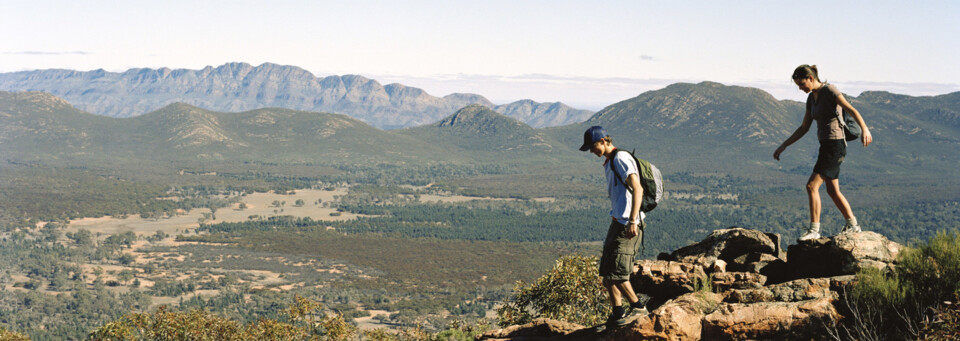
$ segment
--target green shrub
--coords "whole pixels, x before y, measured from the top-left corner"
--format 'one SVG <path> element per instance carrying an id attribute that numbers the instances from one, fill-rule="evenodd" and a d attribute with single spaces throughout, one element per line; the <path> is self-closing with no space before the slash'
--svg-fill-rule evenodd
<path id="1" fill-rule="evenodd" d="M 858 340 L 882 340 L 917 339 L 921 334 L 921 328 L 946 332 L 950 329 L 930 323 L 940 318 L 949 318 L 956 309 L 943 303 L 952 300 L 960 293 L 960 234 L 941 231 L 927 242 L 903 250 L 897 259 L 894 271 L 884 271 L 868 268 L 857 274 L 856 284 L 844 293 L 838 306 L 845 318 L 838 330 L 838 338 Z M 930 331 L 931 335 L 940 335 Z"/>
<path id="2" fill-rule="evenodd" d="M 960 236 L 957 232 L 949 233 L 941 231 L 928 242 L 913 249 L 908 249 L 904 251 L 899 259 L 897 274 L 909 284 L 919 300 L 919 303 L 929 307 L 950 299 L 960 290 Z"/>
<path id="3" fill-rule="evenodd" d="M 96 340 L 308 340 L 349 340 L 357 334 L 357 328 L 345 321 L 341 314 L 327 315 L 319 312 L 320 304 L 297 296 L 294 303 L 285 310 L 289 323 L 271 319 L 261 319 L 254 323 L 243 325 L 234 321 L 214 315 L 203 310 L 194 310 L 187 312 L 169 312 L 163 305 L 153 313 L 133 313 L 111 322 L 105 324 L 89 334 L 89 339 Z"/>
<path id="4" fill-rule="evenodd" d="M 514 295 L 498 309 L 498 323 L 502 326 L 527 323 L 536 318 L 543 317 L 585 325 L 594 325 L 602 322 L 609 313 L 609 304 L 607 304 L 605 291 L 597 274 L 597 257 L 589 257 L 581 255 L 569 255 L 558 258 L 552 270 L 528 286 L 520 280 L 515 286 Z"/>
<path id="5" fill-rule="evenodd" d="M 4 327 L 0 326 L 0 341 L 30 341 L 29 337 L 28 337 L 23 334 L 18 333 L 6 330 Z"/>

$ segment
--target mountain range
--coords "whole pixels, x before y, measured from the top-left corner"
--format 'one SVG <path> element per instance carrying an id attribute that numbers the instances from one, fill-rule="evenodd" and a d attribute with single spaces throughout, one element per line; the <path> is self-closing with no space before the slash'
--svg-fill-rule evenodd
<path id="1" fill-rule="evenodd" d="M 554 165 L 585 161 L 593 156 L 578 151 L 584 129 L 597 124 L 607 128 L 617 146 L 632 150 L 670 172 L 737 174 L 787 173 L 808 174 L 817 153 L 814 131 L 786 151 L 779 163 L 772 159 L 773 150 L 799 126 L 804 107 L 801 102 L 777 100 L 763 90 L 705 82 L 697 84 L 679 83 L 612 104 L 581 123 L 538 129 L 481 105 L 468 105 L 443 118 L 426 125 L 394 130 L 382 130 L 347 115 L 269 108 L 232 113 L 211 111 L 179 102 L 138 117 L 114 118 L 90 114 L 53 95 L 36 92 L 0 92 L 0 150 L 4 159 L 33 161 L 130 159 L 159 160 L 306 162 L 343 162 L 456 163 L 497 162 L 510 159 L 544 161 Z M 960 165 L 960 112 L 960 92 L 932 97 L 914 97 L 881 92 L 866 92 L 857 97 L 847 96 L 865 117 L 876 142 L 866 149 L 851 141 L 847 158 L 859 164 L 852 171 L 880 175 L 956 179 L 956 170 Z"/>
<path id="2" fill-rule="evenodd" d="M 496 106 L 481 95 L 456 93 L 440 97 L 433 96 L 421 89 L 397 84 L 382 85 L 376 81 L 357 75 L 331 76 L 320 78 L 299 67 L 267 63 L 256 66 L 244 63 L 228 63 L 215 68 L 209 66 L 200 70 L 174 69 L 131 69 L 121 73 L 107 72 L 101 69 L 87 72 L 56 69 L 0 73 L 0 91 L 43 91 L 62 97 L 86 112 L 113 117 L 132 117 L 155 111 L 170 104 L 180 102 L 213 111 L 236 112 L 272 107 L 309 111 L 345 114 L 382 129 L 392 129 L 433 123 L 470 104 L 480 104 L 520 120 L 534 127 L 558 126 L 582 121 L 590 117 L 594 112 L 575 109 L 558 102 L 542 103 L 526 100 Z"/>
<path id="3" fill-rule="evenodd" d="M 799 142 L 789 147 L 778 162 L 772 159 L 773 150 L 800 126 L 805 107 L 803 103 L 787 100 L 778 100 L 760 89 L 704 82 L 697 84 L 679 83 L 610 105 L 581 124 L 550 128 L 565 145 L 579 144 L 584 129 L 592 125 L 606 126 L 616 144 L 649 156 L 652 160 L 663 159 L 675 169 L 703 172 L 719 167 L 748 170 L 793 170 L 808 175 L 816 159 L 817 145 L 815 127 Z M 934 177 L 952 176 L 956 180 L 956 167 L 960 166 L 960 130 L 957 125 L 960 92 L 936 96 L 914 97 L 870 90 L 858 96 L 844 95 L 863 115 L 874 138 L 874 143 L 864 149 L 857 140 L 848 143 L 848 160 L 855 160 L 859 165 L 848 169 L 874 174 L 927 175 Z"/>

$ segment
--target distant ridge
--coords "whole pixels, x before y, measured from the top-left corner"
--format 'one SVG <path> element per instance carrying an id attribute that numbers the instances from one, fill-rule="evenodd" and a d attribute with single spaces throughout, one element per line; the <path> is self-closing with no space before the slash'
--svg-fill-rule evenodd
<path id="1" fill-rule="evenodd" d="M 548 103 L 540 103 L 526 99 L 503 105 L 499 105 L 493 108 L 496 111 L 505 115 L 519 120 L 535 128 L 558 126 L 574 123 L 579 123 L 584 121 L 593 115 L 591 111 L 572 108 L 560 102 Z"/>
<path id="2" fill-rule="evenodd" d="M 347 115 L 269 108 L 238 112 L 216 112 L 176 102 L 146 115 L 122 119 L 89 114 L 50 94 L 38 92 L 0 93 L 0 160 L 200 160 L 294 162 L 399 162 L 403 163 L 460 162 L 539 162 L 575 164 L 593 156 L 576 150 L 580 146 L 584 129 L 592 124 L 606 127 L 618 147 L 630 149 L 664 169 L 702 173 L 724 170 L 747 176 L 786 173 L 808 175 L 816 156 L 817 144 L 814 131 L 789 148 L 779 163 L 772 159 L 773 150 L 798 127 L 805 107 L 798 101 L 777 101 L 762 90 L 705 82 L 697 84 L 679 83 L 613 104 L 581 123 L 538 129 L 479 104 L 469 105 L 428 125 L 384 131 Z M 915 97 L 867 91 L 859 97 L 847 97 L 864 115 L 876 140 L 868 149 L 852 143 L 848 149 L 848 161 L 857 165 L 848 170 L 878 176 L 899 175 L 936 178 L 954 174 L 960 163 L 959 93 L 930 97 Z"/>
<path id="3" fill-rule="evenodd" d="M 208 66 L 200 70 L 172 69 L 131 69 L 121 73 L 107 72 L 101 69 L 87 72 L 56 69 L 0 73 L 0 91 L 43 91 L 62 97 L 80 109 L 91 113 L 114 117 L 132 117 L 154 111 L 172 103 L 181 102 L 209 110 L 224 112 L 238 112 L 270 107 L 345 114 L 382 129 L 391 129 L 432 123 L 470 104 L 480 104 L 494 109 L 494 104 L 482 96 L 473 94 L 453 94 L 437 98 L 420 89 L 399 84 L 382 85 L 376 81 L 357 75 L 331 76 L 320 78 L 299 67 L 265 63 L 255 67 L 245 63 L 228 63 L 215 68 Z M 570 108 L 560 103 L 538 103 L 531 101 L 520 102 L 497 106 L 498 110 L 536 127 L 560 125 L 581 122 L 590 116 L 592 112 Z"/>
<path id="4" fill-rule="evenodd" d="M 776 99 L 760 89 L 725 85 L 714 82 L 696 83 L 676 83 L 659 90 L 649 91 L 604 108 L 582 123 L 548 129 L 555 138 L 570 146 L 580 146 L 584 129 L 593 125 L 605 126 L 619 148 L 636 149 L 638 154 L 657 162 L 661 169 L 693 169 L 704 171 L 724 165 L 769 170 L 788 170 L 807 175 L 816 158 L 817 148 L 815 127 L 805 137 L 787 150 L 789 156 L 776 163 L 772 157 L 773 150 L 798 128 L 805 110 L 802 102 Z M 865 148 L 852 141 L 848 149 L 848 160 L 859 164 L 850 171 L 866 171 L 883 174 L 945 171 L 960 167 L 960 129 L 960 92 L 930 97 L 916 97 L 879 92 L 864 92 L 860 97 L 845 96 L 864 116 L 875 139 L 871 147 Z"/>

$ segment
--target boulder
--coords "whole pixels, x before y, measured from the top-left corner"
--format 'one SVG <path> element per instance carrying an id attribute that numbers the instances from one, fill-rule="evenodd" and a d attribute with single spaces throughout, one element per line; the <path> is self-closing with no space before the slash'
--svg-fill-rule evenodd
<path id="1" fill-rule="evenodd" d="M 695 292 L 685 294 L 667 302 L 657 309 L 653 310 L 651 314 L 639 318 L 625 330 L 617 330 L 612 333 L 612 340 L 699 340 L 701 333 L 701 321 L 705 315 L 710 313 L 717 307 L 722 297 L 718 294 L 706 292 Z"/>
<path id="2" fill-rule="evenodd" d="M 721 292 L 730 289 L 741 289 L 762 288 L 767 279 L 766 276 L 757 273 L 747 272 L 725 272 L 723 273 L 713 273 L 711 276 L 711 284 L 714 291 Z"/>
<path id="3" fill-rule="evenodd" d="M 505 328 L 489 331 L 478 337 L 478 340 L 494 341 L 509 340 L 556 340 L 575 331 L 584 329 L 584 327 L 577 324 L 543 318 L 539 318 L 529 323 L 521 325 L 516 325 Z M 588 338 L 583 340 L 590 340 Z"/>
<path id="4" fill-rule="evenodd" d="M 788 264 L 797 278 L 829 277 L 854 274 L 863 268 L 869 267 L 884 269 L 891 267 L 903 246 L 890 240 L 877 233 L 868 231 L 864 232 L 843 234 L 834 237 L 815 239 L 801 242 L 788 248 Z"/>
<path id="5" fill-rule="evenodd" d="M 825 329 L 840 318 L 829 297 L 817 299 L 795 302 L 765 302 L 744 304 L 740 303 L 721 303 L 714 312 L 709 314 L 703 319 L 701 339 L 708 340 L 739 340 L 752 339 L 775 340 L 797 340 L 826 339 Z"/>
<path id="6" fill-rule="evenodd" d="M 751 252 L 735 258 L 732 262 L 728 263 L 727 269 L 731 271 L 760 273 L 763 268 L 770 263 L 783 260 L 772 254 L 759 252 Z"/>
<path id="7" fill-rule="evenodd" d="M 712 272 L 713 268 L 717 268 L 718 262 L 723 264 L 724 271 L 726 271 L 725 264 L 726 262 L 713 256 L 697 255 L 693 255 L 676 260 L 669 257 L 665 260 L 672 261 L 678 261 L 684 263 L 695 265 L 701 267 L 706 272 Z"/>
<path id="8" fill-rule="evenodd" d="M 724 292 L 724 302 L 733 303 L 746 303 L 769 302 L 779 301 L 780 302 L 793 302 L 825 298 L 829 298 L 835 301 L 840 286 L 848 284 L 854 280 L 855 276 L 849 275 L 830 278 L 812 278 L 800 279 L 759 288 L 749 289 L 732 289 Z"/>
<path id="9" fill-rule="evenodd" d="M 694 264 L 678 262 L 657 260 L 643 260 L 635 262 L 636 270 L 631 279 L 635 291 L 662 300 L 673 298 L 683 294 L 692 292 L 707 279 L 706 274 L 701 266 Z"/>
<path id="10" fill-rule="evenodd" d="M 777 256 L 781 253 L 779 242 L 781 237 L 777 234 L 767 233 L 757 230 L 735 227 L 713 231 L 710 235 L 700 242 L 676 250 L 670 254 L 671 260 L 693 262 L 698 258 L 705 257 L 715 257 L 723 260 L 729 264 L 740 256 L 751 253 L 765 253 Z"/>

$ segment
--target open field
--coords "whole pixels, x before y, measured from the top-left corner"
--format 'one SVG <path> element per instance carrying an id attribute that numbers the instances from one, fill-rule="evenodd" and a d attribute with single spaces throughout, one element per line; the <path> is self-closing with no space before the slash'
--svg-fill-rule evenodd
<path id="1" fill-rule="evenodd" d="M 215 283 L 229 276 L 232 283 L 253 290 L 280 292 L 310 288 L 331 287 L 331 280 L 339 282 L 349 278 L 371 281 L 399 281 L 395 260 L 416 268 L 417 259 L 430 258 L 419 253 L 424 250 L 429 254 L 444 254 L 443 259 L 456 259 L 455 254 L 462 252 L 478 253 L 507 251 L 493 247 L 493 243 L 465 243 L 448 250 L 431 241 L 408 241 L 375 237 L 307 237 L 315 247 L 301 247 L 293 253 L 273 248 L 250 250 L 250 246 L 176 241 L 176 235 L 194 235 L 201 219 L 207 223 L 244 222 L 255 216 L 262 218 L 278 216 L 308 217 L 316 221 L 339 221 L 352 220 L 364 215 L 336 211 L 336 202 L 348 193 L 349 187 L 340 187 L 333 190 L 301 189 L 290 194 L 258 193 L 244 195 L 230 207 L 216 210 L 214 220 L 208 208 L 199 208 L 167 218 L 143 218 L 136 214 L 121 219 L 113 217 L 83 218 L 72 220 L 63 229 L 64 234 L 88 230 L 100 243 L 110 237 L 131 232 L 139 237 L 117 251 L 131 258 L 125 265 L 114 261 L 92 260 L 78 265 L 86 284 L 92 288 L 96 282 L 108 284 L 106 290 L 118 294 L 130 293 L 134 288 L 150 295 L 150 310 L 162 305 L 173 305 L 195 298 L 209 299 L 221 293 L 222 289 L 200 288 L 173 295 L 161 295 L 154 291 L 154 286 L 161 281 L 169 283 Z M 482 197 L 447 194 L 420 195 L 419 203 L 456 203 L 473 201 L 514 202 L 520 199 Z M 364 329 L 391 328 L 391 323 L 380 323 L 374 316 L 396 314 L 377 307 L 364 308 L 357 305 L 357 311 L 368 315 L 356 318 L 357 325 Z M 430 264 L 434 266 L 421 272 L 434 276 L 451 276 L 450 264 Z M 357 249 L 343 243 L 366 245 L 378 250 L 373 258 L 357 255 Z M 16 274 L 4 289 L 25 292 L 29 289 L 14 287 L 14 283 L 25 283 L 30 279 Z M 469 282 L 483 284 L 492 273 L 471 272 Z M 268 243 L 275 239 L 285 245 L 299 245 L 300 240 L 285 240 L 281 236 L 262 239 Z M 62 293 L 42 286 L 38 292 L 54 295 Z M 59 242 L 66 246 L 73 245 L 73 241 L 61 235 Z M 552 202 L 555 198 L 539 198 L 538 202 Z M 299 207 L 294 204 L 301 199 L 304 204 Z M 41 229 L 44 223 L 38 223 L 37 230 Z M 159 231 L 165 238 L 156 238 Z M 128 273 L 125 279 L 120 273 Z M 378 278 L 389 274 L 388 278 Z"/>
<path id="2" fill-rule="evenodd" d="M 256 193 L 243 196 L 241 202 L 246 205 L 246 209 L 239 209 L 240 203 L 235 204 L 229 208 L 220 209 L 215 212 L 216 219 L 206 220 L 211 223 L 226 222 L 241 222 L 249 220 L 251 216 L 269 217 L 274 216 L 282 216 L 309 217 L 314 220 L 327 221 L 338 221 L 354 219 L 359 215 L 343 212 L 337 212 L 335 208 L 323 207 L 322 202 L 333 202 L 335 196 L 345 195 L 348 188 L 338 188 L 332 191 L 309 189 L 298 190 L 292 195 L 269 193 Z M 199 227 L 199 221 L 212 211 L 205 208 L 198 208 L 170 218 L 142 218 L 138 215 L 133 215 L 123 219 L 111 217 L 73 219 L 64 232 L 75 232 L 83 228 L 95 234 L 100 233 L 102 237 L 130 231 L 140 235 L 151 235 L 159 231 L 172 235 L 183 233 L 188 230 Z M 305 204 L 301 207 L 297 207 L 293 204 L 298 200 L 303 200 Z M 283 203 L 279 207 L 272 205 L 276 201 Z M 336 216 L 331 216 L 332 213 L 340 213 Z M 322 201 L 320 205 L 316 204 L 318 200 Z"/>

